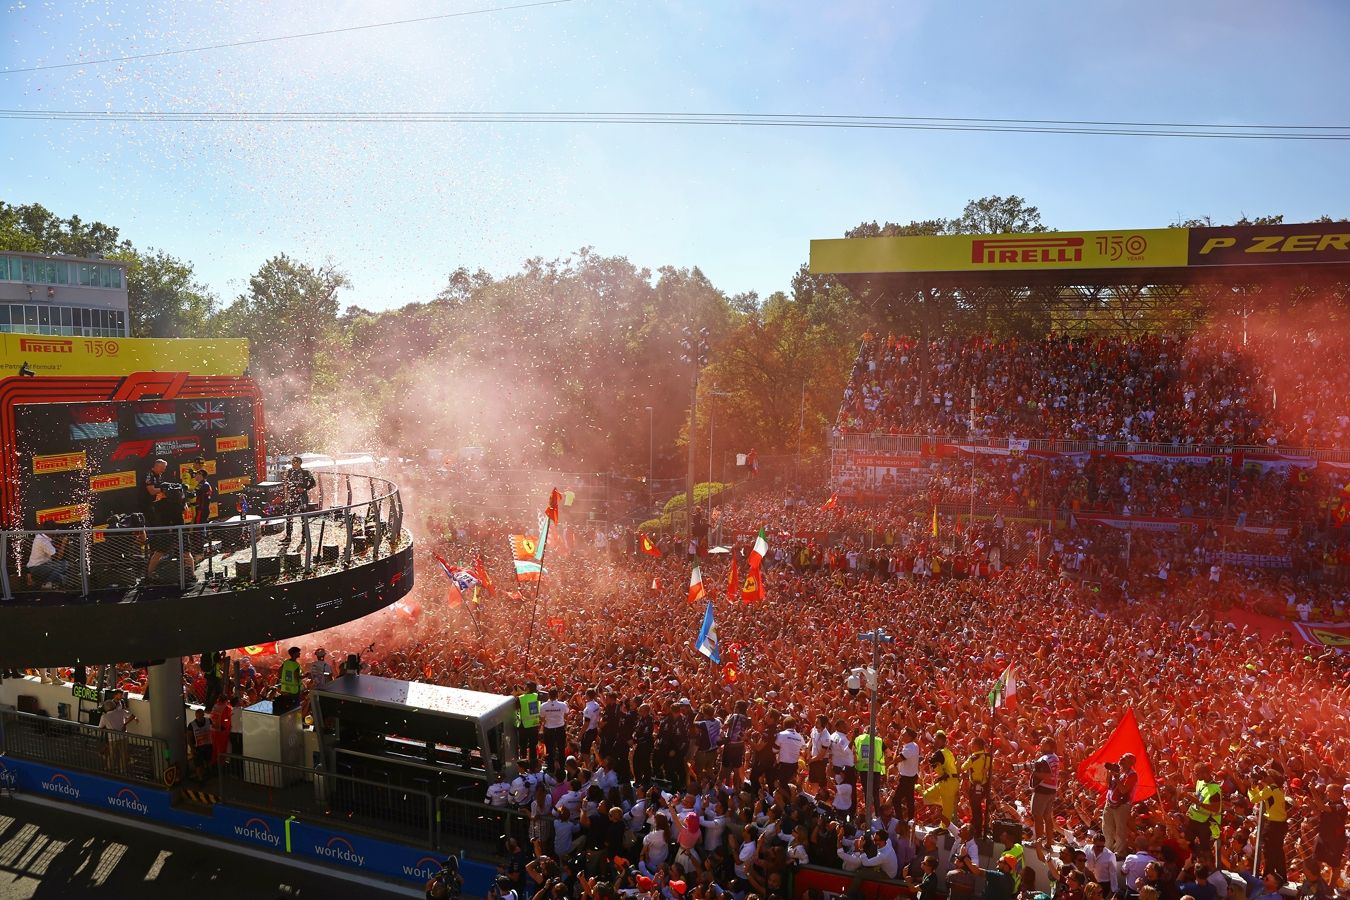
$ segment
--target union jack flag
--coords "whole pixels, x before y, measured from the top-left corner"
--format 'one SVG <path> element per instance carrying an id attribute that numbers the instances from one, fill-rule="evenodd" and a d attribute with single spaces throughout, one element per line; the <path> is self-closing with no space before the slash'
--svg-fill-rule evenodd
<path id="1" fill-rule="evenodd" d="M 193 431 L 214 431 L 223 430 L 225 425 L 225 412 L 222 404 L 218 401 L 207 401 L 191 404 L 190 415 Z"/>

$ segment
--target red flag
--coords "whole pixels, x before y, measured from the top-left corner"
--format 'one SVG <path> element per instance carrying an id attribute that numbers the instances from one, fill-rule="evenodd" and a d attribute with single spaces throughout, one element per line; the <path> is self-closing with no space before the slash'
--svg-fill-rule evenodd
<path id="1" fill-rule="evenodd" d="M 1124 753 L 1133 753 L 1136 759 L 1135 768 L 1138 774 L 1138 781 L 1134 796 L 1134 802 L 1140 802 L 1157 794 L 1157 783 L 1132 709 L 1127 709 L 1117 726 L 1104 745 L 1080 764 L 1077 770 L 1078 781 L 1101 794 L 1106 791 L 1109 774 L 1105 767 L 1106 763 L 1117 763 Z"/>
<path id="2" fill-rule="evenodd" d="M 459 608 L 462 604 L 463 600 L 461 591 L 455 583 L 452 581 L 448 589 L 447 600 L 448 605 L 452 608 Z"/>
<path id="3" fill-rule="evenodd" d="M 732 600 L 736 599 L 740 583 L 738 579 L 737 562 L 734 555 L 732 555 L 726 591 L 727 599 Z"/>
<path id="4" fill-rule="evenodd" d="M 547 626 L 556 636 L 560 637 L 566 632 L 566 619 L 559 617 L 550 617 L 547 621 Z"/>
<path id="5" fill-rule="evenodd" d="M 662 557 L 661 551 L 651 539 L 644 533 L 640 533 L 640 547 L 642 552 L 650 556 L 658 558 Z"/>
<path id="6" fill-rule="evenodd" d="M 821 511 L 828 511 L 836 508 L 838 500 L 837 493 L 833 493 L 824 504 L 820 507 Z"/>
<path id="7" fill-rule="evenodd" d="M 757 566 L 749 570 L 741 588 L 741 598 L 745 603 L 749 603 L 764 599 L 765 593 L 761 571 Z"/>
<path id="8" fill-rule="evenodd" d="M 550 494 L 549 503 L 545 515 L 556 525 L 558 524 L 559 508 L 559 504 L 561 500 L 561 495 L 557 489 L 553 488 Z"/>
<path id="9" fill-rule="evenodd" d="M 490 595 L 495 595 L 496 587 L 487 572 L 481 554 L 475 558 L 473 569 L 471 573 L 483 587 L 485 587 Z"/>

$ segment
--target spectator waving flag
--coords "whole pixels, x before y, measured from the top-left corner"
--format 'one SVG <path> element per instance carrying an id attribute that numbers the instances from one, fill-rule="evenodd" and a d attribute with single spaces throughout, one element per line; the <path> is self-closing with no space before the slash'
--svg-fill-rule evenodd
<path id="1" fill-rule="evenodd" d="M 1123 754 L 1130 753 L 1134 755 L 1138 779 L 1132 802 L 1139 803 L 1157 794 L 1157 784 L 1133 710 L 1128 708 L 1104 745 L 1080 764 L 1076 772 L 1078 780 L 1084 785 L 1101 793 L 1106 792 L 1109 779 L 1107 764 L 1117 764 Z"/>
<path id="2" fill-rule="evenodd" d="M 768 547 L 765 529 L 761 526 L 754 544 L 747 558 L 747 565 L 750 570 L 757 571 L 760 567 L 763 560 L 766 556 L 768 551 Z"/>
<path id="3" fill-rule="evenodd" d="M 701 599 L 706 599 L 707 597 L 703 584 L 700 565 L 695 564 L 692 571 L 691 576 L 688 593 L 688 603 L 694 603 Z"/>
<path id="4" fill-rule="evenodd" d="M 721 665 L 721 655 L 711 600 L 707 600 L 703 622 L 695 644 L 697 651 L 709 659 L 713 664 Z"/>
<path id="5" fill-rule="evenodd" d="M 661 558 L 662 554 L 660 550 L 652 540 L 644 533 L 640 533 L 640 548 L 643 553 L 657 558 Z"/>
<path id="6" fill-rule="evenodd" d="M 727 600 L 735 600 L 741 583 L 738 578 L 738 569 L 737 562 L 734 555 L 731 556 L 726 593 Z"/>
<path id="7" fill-rule="evenodd" d="M 479 584 L 486 588 L 489 595 L 495 595 L 496 591 L 495 585 L 487 572 L 481 555 L 477 555 L 475 559 L 472 573 Z"/>
<path id="8" fill-rule="evenodd" d="M 838 501 L 838 497 L 837 493 L 832 493 L 826 502 L 820 507 L 821 511 L 828 511 L 836 508 Z"/>
<path id="9" fill-rule="evenodd" d="M 433 554 L 433 557 L 442 569 L 450 581 L 448 600 L 451 606 L 457 607 L 462 605 L 464 592 L 470 591 L 479 584 L 478 579 L 469 571 L 462 567 L 450 565 L 445 559 L 438 554 Z"/>
<path id="10" fill-rule="evenodd" d="M 545 515 L 554 525 L 558 525 L 559 506 L 562 496 L 558 490 L 555 488 L 551 490 L 549 502 Z"/>
<path id="11" fill-rule="evenodd" d="M 1010 711 L 1016 707 L 1017 684 L 1016 683 L 1013 664 L 1010 663 L 995 683 L 987 696 L 992 710 L 1006 706 Z"/>
<path id="12" fill-rule="evenodd" d="M 765 590 L 760 569 L 755 567 L 749 570 L 741 587 L 741 597 L 744 603 L 751 603 L 765 598 Z"/>

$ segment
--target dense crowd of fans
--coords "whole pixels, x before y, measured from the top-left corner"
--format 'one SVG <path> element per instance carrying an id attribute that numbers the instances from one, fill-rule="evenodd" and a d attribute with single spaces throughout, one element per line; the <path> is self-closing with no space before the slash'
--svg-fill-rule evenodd
<path id="1" fill-rule="evenodd" d="M 836 423 L 840 432 L 995 436 L 1204 445 L 1344 446 L 1350 437 L 1350 420 L 1342 401 L 1350 387 L 1350 374 L 1343 364 L 1350 340 L 1341 329 L 1295 333 L 1204 332 L 1188 336 L 1151 335 L 1138 338 L 1053 336 L 1037 340 L 952 337 L 921 344 L 911 337 L 865 335 Z"/>

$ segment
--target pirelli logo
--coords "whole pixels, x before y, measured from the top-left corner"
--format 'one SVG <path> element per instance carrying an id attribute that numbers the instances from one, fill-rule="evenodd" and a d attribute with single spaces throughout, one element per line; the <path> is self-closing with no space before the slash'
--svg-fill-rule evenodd
<path id="1" fill-rule="evenodd" d="M 216 438 L 216 453 L 222 453 L 249 449 L 249 439 L 248 435 L 237 435 L 239 436 L 219 437 Z"/>
<path id="2" fill-rule="evenodd" d="M 90 491 L 97 493 L 118 490 L 135 487 L 137 483 L 137 473 L 133 470 L 124 471 L 94 475 L 90 477 Z"/>
<path id="3" fill-rule="evenodd" d="M 76 452 L 33 456 L 32 464 L 34 474 L 50 474 L 76 470 L 86 467 L 86 455 L 84 451 Z"/>
<path id="4" fill-rule="evenodd" d="M 25 353 L 56 354 L 73 354 L 74 340 L 64 339 L 20 338 L 20 350 Z"/>
<path id="5" fill-rule="evenodd" d="M 244 489 L 247 485 L 251 483 L 251 478 L 247 476 L 242 476 L 238 477 L 221 479 L 218 486 L 218 493 L 222 494 L 226 494 L 238 492 Z"/>
<path id="6" fill-rule="evenodd" d="M 62 525 L 71 524 L 83 521 L 88 515 L 88 505 L 80 504 L 41 509 L 36 512 L 36 524 L 39 528 L 48 525 Z"/>
<path id="7" fill-rule="evenodd" d="M 971 246 L 971 263 L 978 265 L 1081 263 L 1083 259 L 1084 237 L 1028 237 L 985 239 L 973 240 Z"/>

